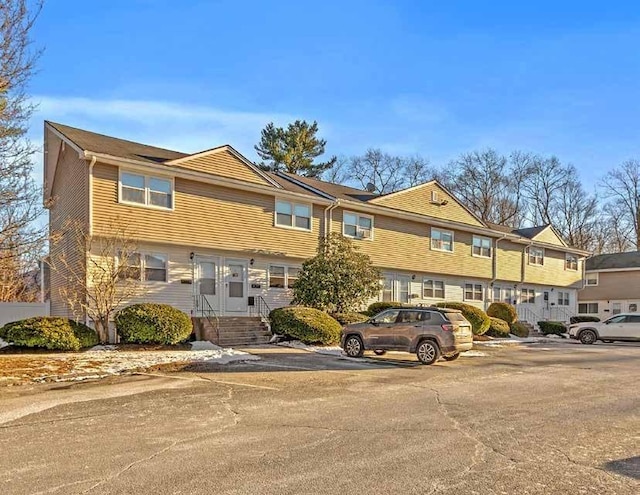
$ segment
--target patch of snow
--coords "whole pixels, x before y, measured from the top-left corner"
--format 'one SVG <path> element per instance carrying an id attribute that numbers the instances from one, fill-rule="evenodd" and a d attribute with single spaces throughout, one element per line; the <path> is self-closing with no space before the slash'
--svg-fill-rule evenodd
<path id="1" fill-rule="evenodd" d="M 191 342 L 191 351 L 195 351 L 216 350 L 221 350 L 222 348 L 216 345 L 209 341 L 193 341 L 195 342 Z"/>
<path id="2" fill-rule="evenodd" d="M 9 343 L 0 338 L 0 349 L 1 349 L 10 345 Z"/>
<path id="3" fill-rule="evenodd" d="M 479 351 L 469 350 L 471 351 L 466 351 L 461 353 L 460 356 L 463 357 L 486 357 L 487 355 L 486 353 Z"/>
<path id="4" fill-rule="evenodd" d="M 310 352 L 314 352 L 320 354 L 338 356 L 342 356 L 343 352 L 342 348 L 338 346 L 317 346 L 305 344 L 300 341 L 286 341 L 280 342 L 276 345 L 287 347 L 304 350 Z"/>
<path id="5" fill-rule="evenodd" d="M 94 352 L 114 351 L 118 350 L 116 345 L 108 345 L 99 344 L 89 349 L 89 351 Z"/>

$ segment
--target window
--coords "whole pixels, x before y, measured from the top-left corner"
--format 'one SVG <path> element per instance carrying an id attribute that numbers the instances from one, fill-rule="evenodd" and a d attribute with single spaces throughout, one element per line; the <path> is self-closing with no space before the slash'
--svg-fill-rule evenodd
<path id="1" fill-rule="evenodd" d="M 544 249 L 535 247 L 529 247 L 529 265 L 538 265 L 542 266 L 544 263 Z"/>
<path id="2" fill-rule="evenodd" d="M 389 310 L 382 313 L 378 316 L 375 318 L 376 322 L 381 323 L 394 323 L 397 321 L 400 310 Z"/>
<path id="3" fill-rule="evenodd" d="M 629 312 L 637 312 L 638 308 L 638 307 L 637 303 L 630 303 L 629 306 Z"/>
<path id="4" fill-rule="evenodd" d="M 596 272 L 594 273 L 586 273 L 586 285 L 589 286 L 597 286 L 599 281 L 598 273 Z"/>
<path id="5" fill-rule="evenodd" d="M 464 294 L 465 300 L 472 301 L 483 301 L 483 288 L 482 284 L 476 284 L 466 283 L 465 286 L 465 292 Z"/>
<path id="6" fill-rule="evenodd" d="M 611 323 L 624 323 L 627 317 L 623 315 L 624 316 L 615 316 L 606 320 L 606 322 Z"/>
<path id="7" fill-rule="evenodd" d="M 158 208 L 169 209 L 173 209 L 173 180 L 125 172 L 120 172 L 120 201 L 124 203 L 128 203 L 149 206 Z"/>
<path id="8" fill-rule="evenodd" d="M 616 302 L 612 303 L 612 313 L 613 315 L 617 315 L 621 313 L 622 311 L 622 304 L 618 302 L 619 303 L 614 303 Z"/>
<path id="9" fill-rule="evenodd" d="M 490 238 L 488 238 L 473 236 L 472 245 L 472 255 L 480 257 L 491 257 L 492 242 Z"/>
<path id="10" fill-rule="evenodd" d="M 373 217 L 366 215 L 359 214 L 348 212 L 344 212 L 343 217 L 343 235 L 351 238 L 360 239 L 372 239 L 373 229 Z"/>
<path id="11" fill-rule="evenodd" d="M 559 291 L 558 293 L 558 297 L 557 304 L 560 306 L 569 306 L 570 302 L 570 296 L 569 292 Z"/>
<path id="12" fill-rule="evenodd" d="M 626 317 L 626 323 L 640 323 L 640 316 L 630 315 Z"/>
<path id="13" fill-rule="evenodd" d="M 505 288 L 503 292 L 503 302 L 510 304 L 514 304 L 513 295 L 513 289 L 509 288 Z"/>
<path id="14" fill-rule="evenodd" d="M 423 298 L 430 298 L 445 299 L 445 285 L 444 281 L 439 280 L 427 279 L 423 279 Z"/>
<path id="15" fill-rule="evenodd" d="M 453 252 L 453 232 L 434 228 L 431 228 L 431 248 L 434 250 L 438 250 L 442 251 Z"/>
<path id="16" fill-rule="evenodd" d="M 565 266 L 566 270 L 570 270 L 577 271 L 578 269 L 578 258 L 576 255 L 568 254 L 566 256 Z"/>
<path id="17" fill-rule="evenodd" d="M 535 304 L 535 291 L 536 290 L 532 289 L 523 288 L 522 290 L 521 288 L 521 303 L 531 304 Z"/>
<path id="18" fill-rule="evenodd" d="M 422 320 L 422 313 L 424 312 L 418 311 L 412 311 L 404 310 L 401 311 L 397 320 L 398 323 L 416 323 Z"/>
<path id="19" fill-rule="evenodd" d="M 385 302 L 389 302 L 393 301 L 393 284 L 394 280 L 392 276 L 384 276 L 382 283 L 382 296 L 381 300 Z"/>
<path id="20" fill-rule="evenodd" d="M 598 303 L 579 303 L 578 306 L 578 313 L 581 314 L 598 314 L 599 312 L 599 307 Z"/>
<path id="21" fill-rule="evenodd" d="M 501 302 L 501 288 L 496 286 L 494 286 L 492 291 L 493 293 L 493 299 L 491 299 L 495 302 Z"/>
<path id="22" fill-rule="evenodd" d="M 311 205 L 292 203 L 285 201 L 277 200 L 276 203 L 275 224 L 278 226 L 310 231 L 311 229 Z"/>
<path id="23" fill-rule="evenodd" d="M 121 280 L 127 279 L 130 280 L 136 280 L 148 282 L 168 282 L 168 257 L 164 254 L 134 253 L 129 255 L 126 260 L 119 257 L 119 262 L 123 264 L 123 269 L 119 271 L 118 276 Z"/>
<path id="24" fill-rule="evenodd" d="M 271 265 L 268 272 L 269 278 L 269 288 L 281 289 L 292 288 L 294 283 L 299 277 L 301 268 L 297 267 L 289 267 L 285 266 Z"/>

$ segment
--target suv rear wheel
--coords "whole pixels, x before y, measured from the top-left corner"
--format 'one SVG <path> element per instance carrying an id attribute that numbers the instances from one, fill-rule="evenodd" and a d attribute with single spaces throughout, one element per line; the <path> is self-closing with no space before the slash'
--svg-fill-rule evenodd
<path id="1" fill-rule="evenodd" d="M 440 351 L 438 345 L 434 342 L 430 340 L 423 340 L 416 349 L 416 354 L 419 361 L 423 364 L 430 365 L 436 362 L 440 356 Z"/>
<path id="2" fill-rule="evenodd" d="M 596 333 L 592 330 L 584 330 L 579 334 L 579 339 L 582 344 L 592 344 L 596 342 L 597 338 L 597 337 Z"/>
<path id="3" fill-rule="evenodd" d="M 350 357 L 362 357 L 364 350 L 362 340 L 356 335 L 350 335 L 346 340 L 344 346 L 344 350 L 346 354 Z"/>

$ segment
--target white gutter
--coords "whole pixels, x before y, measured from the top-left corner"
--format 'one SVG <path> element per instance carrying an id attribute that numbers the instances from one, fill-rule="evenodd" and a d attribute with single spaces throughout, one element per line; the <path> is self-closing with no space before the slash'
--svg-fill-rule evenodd
<path id="1" fill-rule="evenodd" d="M 498 245 L 499 241 L 504 240 L 507 236 L 506 234 L 501 237 L 495 240 L 495 245 L 493 251 L 494 257 L 493 255 L 492 266 L 492 279 L 490 282 L 490 286 L 493 287 L 493 285 L 497 279 L 497 263 L 498 249 Z"/>
<path id="2" fill-rule="evenodd" d="M 325 231 L 325 239 L 332 231 L 332 211 L 340 205 L 340 200 L 336 200 L 335 202 L 324 209 L 324 215 L 325 223 L 324 227 Z"/>
<path id="3" fill-rule="evenodd" d="M 88 230 L 90 236 L 93 232 L 93 169 L 95 164 L 98 158 L 94 155 L 91 159 L 89 166 L 89 196 L 88 200 L 89 204 L 88 221 Z"/>

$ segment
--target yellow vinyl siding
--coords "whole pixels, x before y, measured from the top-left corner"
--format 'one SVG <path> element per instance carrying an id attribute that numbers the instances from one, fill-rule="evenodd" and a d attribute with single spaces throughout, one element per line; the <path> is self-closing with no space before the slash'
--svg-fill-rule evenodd
<path id="1" fill-rule="evenodd" d="M 598 286 L 587 286 L 579 292 L 579 301 L 620 300 L 631 300 L 640 299 L 640 269 L 633 271 L 607 272 L 598 272 Z"/>
<path id="2" fill-rule="evenodd" d="M 428 183 L 428 184 L 371 200 L 371 203 L 396 209 L 467 224 L 478 226 L 483 225 L 472 215 L 452 196 L 436 183 Z M 440 205 L 432 203 L 432 192 L 434 191 L 438 194 L 438 199 L 446 201 L 446 205 Z"/>
<path id="3" fill-rule="evenodd" d="M 525 260 L 525 278 L 524 283 L 529 283 L 556 286 L 573 286 L 577 287 L 581 285 L 582 275 L 579 262 L 579 271 L 565 270 L 566 252 L 552 250 L 548 248 L 544 250 L 544 266 L 530 265 L 528 261 L 528 254 Z"/>
<path id="4" fill-rule="evenodd" d="M 89 207 L 89 183 L 88 166 L 86 162 L 78 157 L 78 153 L 69 146 L 65 146 L 59 155 L 52 191 L 53 204 L 50 208 L 50 220 L 49 227 L 52 240 L 50 244 L 50 253 L 52 264 L 50 280 L 51 316 L 80 317 L 81 315 L 75 314 L 60 293 L 60 289 L 67 284 L 71 277 L 58 260 L 64 255 L 68 263 L 73 266 L 76 274 L 83 272 L 85 265 L 85 252 L 81 248 L 76 235 L 84 236 L 88 231 Z"/>
<path id="5" fill-rule="evenodd" d="M 94 168 L 94 229 L 96 233 L 105 232 L 109 224 L 119 219 L 124 222 L 131 234 L 140 240 L 152 241 L 244 252 L 251 258 L 251 253 L 259 251 L 298 257 L 309 257 L 315 254 L 322 226 L 323 208 L 317 205 L 313 207 L 311 232 L 274 227 L 275 196 L 239 190 L 177 178 L 175 184 L 174 211 L 166 211 L 118 203 L 118 167 L 97 163 Z"/>
<path id="6" fill-rule="evenodd" d="M 471 256 L 472 234 L 458 231 L 454 231 L 454 253 L 431 250 L 431 226 L 413 221 L 375 215 L 373 240 L 354 240 L 355 245 L 359 247 L 361 251 L 369 255 L 376 266 L 384 268 L 430 273 L 439 273 L 491 279 L 492 274 L 492 258 L 480 258 Z M 342 209 L 336 209 L 333 213 L 332 230 L 336 232 L 342 232 Z"/>
<path id="7" fill-rule="evenodd" d="M 540 233 L 539 235 L 535 236 L 535 240 L 537 241 L 555 245 L 560 246 L 564 246 L 562 240 L 558 238 L 554 231 L 549 227 Z"/>
<path id="8" fill-rule="evenodd" d="M 504 240 L 498 241 L 497 258 L 497 279 L 501 280 L 519 282 L 522 276 L 522 253 L 526 246 L 524 245 L 511 242 Z"/>
<path id="9" fill-rule="evenodd" d="M 268 181 L 252 170 L 243 162 L 229 151 L 225 150 L 220 150 L 208 154 L 204 154 L 188 159 L 181 160 L 176 166 L 216 175 L 264 185 L 271 185 Z"/>

